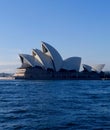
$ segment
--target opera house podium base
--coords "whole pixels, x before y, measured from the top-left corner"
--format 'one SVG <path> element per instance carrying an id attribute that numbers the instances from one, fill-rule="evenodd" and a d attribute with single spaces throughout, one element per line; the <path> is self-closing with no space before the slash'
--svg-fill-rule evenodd
<path id="1" fill-rule="evenodd" d="M 99 74 L 95 72 L 82 72 L 70 71 L 62 70 L 57 72 L 50 70 L 44 70 L 40 68 L 34 67 L 30 68 L 22 69 L 21 68 L 17 70 L 17 73 L 15 75 L 15 79 L 22 79 L 37 80 L 99 80 L 104 78 L 104 75 L 103 74 Z"/>

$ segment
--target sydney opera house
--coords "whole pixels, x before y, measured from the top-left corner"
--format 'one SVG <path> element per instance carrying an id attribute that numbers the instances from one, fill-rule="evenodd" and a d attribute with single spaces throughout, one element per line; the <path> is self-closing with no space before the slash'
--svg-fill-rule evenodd
<path id="1" fill-rule="evenodd" d="M 19 56 L 22 64 L 20 68 L 18 68 L 16 73 L 15 76 L 16 79 L 34 79 L 45 80 L 62 79 L 100 79 L 102 72 L 103 67 L 104 69 L 104 64 L 100 64 L 95 66 L 91 66 L 84 64 L 83 65 L 83 71 L 80 71 L 81 61 L 81 57 L 70 57 L 64 60 L 63 59 L 57 50 L 53 47 L 47 43 L 43 42 L 42 43 L 42 50 L 34 49 L 32 51 L 32 55 L 24 54 L 20 54 Z"/>

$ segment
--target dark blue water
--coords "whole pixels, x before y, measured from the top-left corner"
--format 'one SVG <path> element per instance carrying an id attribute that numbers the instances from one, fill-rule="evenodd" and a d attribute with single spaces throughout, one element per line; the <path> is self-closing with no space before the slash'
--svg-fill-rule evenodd
<path id="1" fill-rule="evenodd" d="M 9 81 L 0 81 L 0 130 L 109 130 L 110 128 L 110 81 L 31 81 L 15 80 Z"/>

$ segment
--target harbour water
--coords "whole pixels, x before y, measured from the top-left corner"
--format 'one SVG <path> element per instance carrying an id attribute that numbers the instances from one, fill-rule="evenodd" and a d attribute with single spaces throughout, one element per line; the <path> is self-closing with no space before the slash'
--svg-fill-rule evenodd
<path id="1" fill-rule="evenodd" d="M 108 80 L 105 81 L 101 80 L 83 80 L 85 81 L 81 80 L 74 81 L 70 80 L 54 81 L 45 81 L 13 80 L 0 80 L 0 130 L 109 130 L 110 128 L 110 81 Z"/>

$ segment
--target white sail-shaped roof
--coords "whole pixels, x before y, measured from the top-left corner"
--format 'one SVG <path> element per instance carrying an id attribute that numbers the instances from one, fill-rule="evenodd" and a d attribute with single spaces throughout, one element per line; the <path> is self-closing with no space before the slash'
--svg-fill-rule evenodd
<path id="1" fill-rule="evenodd" d="M 82 65 L 85 71 L 86 69 L 89 73 L 90 72 L 92 71 L 92 67 L 88 65 L 84 64 Z"/>
<path id="2" fill-rule="evenodd" d="M 54 69 L 53 66 L 52 59 L 47 55 L 41 51 L 37 49 L 33 49 L 32 54 L 44 67 L 45 69 L 49 69 L 48 68 Z"/>
<path id="3" fill-rule="evenodd" d="M 63 61 L 63 67 L 61 68 L 68 70 L 72 70 L 79 71 L 81 62 L 81 58 L 79 57 L 71 57 Z"/>
<path id="4" fill-rule="evenodd" d="M 33 56 L 26 54 L 19 54 L 22 64 L 26 67 L 30 66 L 33 67 L 38 66 L 42 67 L 42 64 L 36 60 Z"/>
<path id="5" fill-rule="evenodd" d="M 61 56 L 56 49 L 51 46 L 48 44 L 44 42 L 42 42 L 42 49 L 43 53 L 44 53 L 49 56 L 50 56 L 53 62 L 54 68 L 57 72 L 58 71 L 60 70 L 62 65 L 62 61 L 63 61 Z"/>
<path id="6" fill-rule="evenodd" d="M 99 65 L 95 65 L 93 66 L 93 70 L 99 73 L 101 72 L 105 65 L 106 64 L 97 64 Z"/>
<path id="7" fill-rule="evenodd" d="M 89 66 L 90 65 L 83 64 L 83 68 L 89 72 L 94 71 L 98 73 L 100 73 L 104 67 L 105 65 L 106 64 L 101 64 Z"/>

